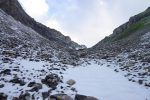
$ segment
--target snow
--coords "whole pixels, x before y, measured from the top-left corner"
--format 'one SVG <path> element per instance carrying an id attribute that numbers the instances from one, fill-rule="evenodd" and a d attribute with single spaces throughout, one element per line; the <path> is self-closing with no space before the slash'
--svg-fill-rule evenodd
<path id="1" fill-rule="evenodd" d="M 27 82 L 26 86 L 19 86 L 18 84 L 14 85 L 12 83 L 1 81 L 0 82 L 5 85 L 5 87 L 0 89 L 0 92 L 5 92 L 3 93 L 9 94 L 8 100 L 10 100 L 14 96 L 19 96 L 20 92 L 20 91 L 24 91 L 32 89 L 28 87 L 27 86 L 28 83 L 33 81 L 40 83 L 43 78 L 50 73 L 55 73 L 59 75 L 61 75 L 58 73 L 62 72 L 63 80 L 65 82 L 58 85 L 56 90 L 51 93 L 53 94 L 57 94 L 62 92 L 60 91 L 62 91 L 60 87 L 62 86 L 66 89 L 62 90 L 67 94 L 73 97 L 76 92 L 71 91 L 67 86 L 66 82 L 70 79 L 76 80 L 76 84 L 71 87 L 76 88 L 78 94 L 86 95 L 89 96 L 93 96 L 99 99 L 100 100 L 150 100 L 150 88 L 147 88 L 142 85 L 128 81 L 128 77 L 124 77 L 125 73 L 119 70 L 119 72 L 115 72 L 114 69 L 118 68 L 120 66 L 116 64 L 118 63 L 112 62 L 108 62 L 104 60 L 102 60 L 96 63 L 94 61 L 90 61 L 79 66 L 75 67 L 70 65 L 66 65 L 66 71 L 62 70 L 53 70 L 49 71 L 48 69 L 53 67 L 61 69 L 61 66 L 64 66 L 63 65 L 59 66 L 59 63 L 55 64 L 44 61 L 35 62 L 37 61 L 29 61 L 29 59 L 21 59 L 17 58 L 16 60 L 15 58 L 13 64 L 7 64 L 1 63 L 1 69 L 3 68 L 7 69 L 8 68 L 12 69 L 16 66 L 20 67 L 19 68 L 23 73 L 12 71 L 13 76 L 7 75 L 9 76 L 0 76 L 4 78 L 7 82 L 8 81 L 13 78 L 14 73 L 15 75 L 16 73 L 18 77 L 27 77 L 23 80 Z M 44 92 L 49 90 L 49 88 L 45 85 L 43 83 L 43 88 L 38 92 Z M 36 96 L 42 99 L 41 97 L 41 93 Z M 45 70 L 47 72 L 41 72 L 41 70 Z M 28 80 L 29 77 L 32 80 Z M 34 94 L 36 94 L 35 91 Z"/>
<path id="2" fill-rule="evenodd" d="M 97 97 L 101 100 L 146 100 L 146 99 L 150 100 L 150 89 L 147 89 L 143 86 L 138 85 L 140 84 L 130 82 L 125 78 L 121 72 L 118 73 L 113 70 L 112 68 L 108 67 L 107 68 L 107 63 L 101 66 L 92 62 L 92 64 L 85 67 L 81 67 L 71 68 L 66 71 L 64 76 L 65 80 L 72 79 L 74 79 L 76 82 L 77 83 L 73 86 L 78 90 L 78 94 L 82 94 L 92 96 Z M 110 65 L 113 66 L 115 65 Z"/>

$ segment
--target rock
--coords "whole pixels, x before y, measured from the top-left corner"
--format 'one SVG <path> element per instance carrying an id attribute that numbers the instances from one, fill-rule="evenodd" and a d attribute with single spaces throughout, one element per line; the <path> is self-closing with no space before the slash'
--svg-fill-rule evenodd
<path id="1" fill-rule="evenodd" d="M 0 100 L 7 100 L 7 96 L 8 97 L 6 94 L 2 93 L 0 93 Z"/>
<path id="2" fill-rule="evenodd" d="M 138 80 L 139 85 L 140 84 L 143 84 L 143 80 Z"/>
<path id="3" fill-rule="evenodd" d="M 42 92 L 42 94 L 43 100 L 46 100 L 44 99 L 48 98 L 49 94 L 49 92 Z"/>
<path id="4" fill-rule="evenodd" d="M 10 80 L 10 82 L 18 84 L 20 84 L 20 86 L 24 86 L 26 83 L 22 80 L 18 78 L 13 78 L 15 79 Z"/>
<path id="5" fill-rule="evenodd" d="M 19 100 L 19 98 L 17 97 L 13 97 L 13 99 L 11 100 Z"/>
<path id="6" fill-rule="evenodd" d="M 71 86 L 75 84 L 77 82 L 75 80 L 71 79 L 66 82 L 66 83 Z"/>
<path id="7" fill-rule="evenodd" d="M 75 100 L 99 100 L 96 98 L 91 96 L 87 96 L 78 94 L 75 95 Z"/>
<path id="8" fill-rule="evenodd" d="M 69 96 L 65 94 L 55 94 L 57 95 L 52 95 L 50 96 L 50 100 L 72 100 L 74 99 Z"/>
<path id="9" fill-rule="evenodd" d="M 0 88 L 3 88 L 4 86 L 4 84 L 0 84 Z"/>
<path id="10" fill-rule="evenodd" d="M 3 63 L 8 63 L 13 61 L 9 58 L 2 58 Z"/>
<path id="11" fill-rule="evenodd" d="M 31 95 L 28 93 L 24 93 L 26 94 L 22 94 L 19 96 L 19 100 L 31 100 Z"/>
<path id="12" fill-rule="evenodd" d="M 43 79 L 41 80 L 43 84 L 45 84 L 50 87 L 55 89 L 56 87 L 59 83 L 60 81 L 61 83 L 61 80 L 57 74 L 50 74 L 46 76 L 45 79 Z"/>
<path id="13" fill-rule="evenodd" d="M 29 91 L 33 92 L 35 91 L 38 92 L 41 88 L 42 90 L 42 84 L 39 83 L 35 83 L 32 87 L 34 87 Z"/>
<path id="14" fill-rule="evenodd" d="M 87 96 L 83 95 L 76 94 L 75 96 L 75 100 L 85 100 Z"/>
<path id="15" fill-rule="evenodd" d="M 0 74 L 9 75 L 11 75 L 10 71 L 11 73 L 11 70 L 10 69 L 6 69 L 2 71 L 1 70 Z"/>
<path id="16" fill-rule="evenodd" d="M 36 85 L 36 82 L 30 82 L 28 85 L 28 87 L 33 87 L 35 83 Z"/>
<path id="17" fill-rule="evenodd" d="M 84 100 L 99 100 L 97 98 L 90 96 L 86 96 L 88 97 Z"/>

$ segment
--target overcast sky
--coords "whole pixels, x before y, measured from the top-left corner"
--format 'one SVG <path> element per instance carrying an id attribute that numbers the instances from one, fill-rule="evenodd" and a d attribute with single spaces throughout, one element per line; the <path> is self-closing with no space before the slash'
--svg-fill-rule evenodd
<path id="1" fill-rule="evenodd" d="M 120 25 L 127 21 L 130 17 L 143 11 L 149 6 L 150 6 L 150 0 L 19 0 L 26 12 L 32 17 L 36 20 L 48 26 L 48 27 L 56 29 L 61 32 L 65 35 L 70 36 L 72 40 L 80 44 L 83 44 L 89 47 L 93 46 L 94 45 L 106 36 L 112 34 L 113 30 Z"/>

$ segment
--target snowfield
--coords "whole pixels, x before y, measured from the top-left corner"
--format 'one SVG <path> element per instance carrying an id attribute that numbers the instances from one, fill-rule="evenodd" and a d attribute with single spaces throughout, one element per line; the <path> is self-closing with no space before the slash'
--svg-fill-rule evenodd
<path id="1" fill-rule="evenodd" d="M 102 60 L 98 62 L 92 61 L 88 62 L 76 67 L 68 65 L 64 65 L 60 63 L 51 63 L 43 61 L 38 62 L 21 59 L 15 59 L 12 64 L 0 62 L 0 71 L 4 70 L 5 69 L 10 69 L 11 71 L 11 75 L 1 75 L 0 78 L 0 84 L 6 85 L 2 88 L 0 88 L 0 93 L 2 92 L 8 95 L 8 100 L 12 100 L 13 97 L 18 96 L 19 96 L 21 92 L 29 91 L 33 96 L 34 95 L 35 95 L 35 99 L 39 100 L 43 100 L 41 94 L 43 92 L 47 92 L 50 88 L 46 86 L 47 85 L 41 83 L 41 79 L 42 79 L 47 75 L 50 73 L 55 73 L 62 77 L 64 83 L 60 83 L 55 90 L 52 91 L 51 94 L 56 94 L 63 93 L 67 94 L 72 97 L 74 97 L 75 93 L 89 96 L 93 96 L 99 99 L 100 100 L 150 100 L 150 88 L 147 88 L 142 85 L 140 85 L 137 83 L 130 82 L 127 77 L 124 77 L 124 72 L 118 71 L 120 72 L 116 72 L 113 70 L 119 66 L 115 63 L 109 62 L 104 61 L 106 60 Z M 28 90 L 32 89 L 31 88 L 27 86 L 30 82 L 34 81 L 42 84 L 42 89 L 39 90 L 39 92 L 31 92 Z M 12 79 L 17 76 L 25 81 L 26 83 L 24 86 L 20 86 L 20 85 L 9 82 Z M 66 82 L 71 79 L 76 80 L 76 84 L 70 87 L 66 84 Z M 76 88 L 77 92 L 76 91 L 72 91 L 72 88 Z M 12 70 L 17 68 L 20 70 L 18 71 Z M 61 89 L 62 85 L 65 88 Z M 59 69 L 58 71 L 54 69 Z M 52 67 L 54 70 L 52 70 L 51 71 Z M 65 70 L 62 69 L 65 68 Z"/>
<path id="2" fill-rule="evenodd" d="M 107 68 L 108 64 L 103 62 L 105 64 L 99 65 L 92 62 L 91 65 L 88 65 L 84 67 L 82 66 L 74 68 L 71 68 L 66 71 L 64 76 L 65 78 L 65 80 L 72 79 L 76 80 L 77 83 L 76 83 L 74 87 L 77 89 L 79 94 L 89 95 L 92 96 L 96 97 L 101 100 L 150 100 L 150 89 L 143 87 L 145 86 L 140 86 L 139 84 L 131 82 L 129 82 L 127 78 L 123 76 L 123 73 L 119 72 L 118 73 L 114 71 L 112 67 L 116 66 L 112 64 L 109 68 L 108 66 Z"/>

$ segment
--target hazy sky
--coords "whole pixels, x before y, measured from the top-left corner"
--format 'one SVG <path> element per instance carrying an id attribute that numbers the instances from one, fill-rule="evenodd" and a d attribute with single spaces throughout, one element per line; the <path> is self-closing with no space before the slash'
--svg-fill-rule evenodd
<path id="1" fill-rule="evenodd" d="M 58 30 L 63 33 L 62 34 L 70 36 L 72 40 L 80 44 L 84 44 L 89 47 L 93 46 L 94 45 L 106 36 L 112 34 L 113 30 L 120 25 L 127 21 L 130 17 L 143 11 L 149 6 L 150 6 L 150 0 L 19 0 L 26 12 L 32 17 L 36 20 L 46 25 L 51 28 L 53 28 Z"/>

